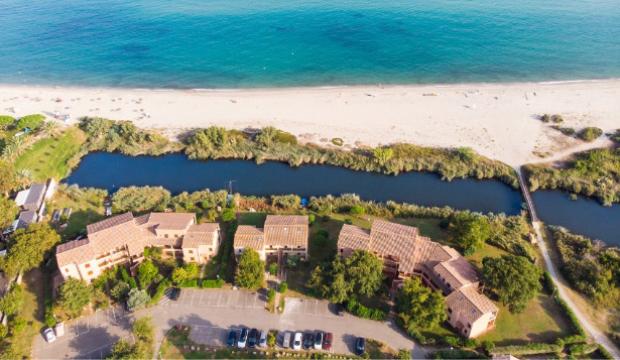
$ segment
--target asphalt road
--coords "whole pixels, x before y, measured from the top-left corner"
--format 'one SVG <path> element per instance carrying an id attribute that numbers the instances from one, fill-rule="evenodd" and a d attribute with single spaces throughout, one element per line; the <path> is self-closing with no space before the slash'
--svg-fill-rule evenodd
<path id="1" fill-rule="evenodd" d="M 34 340 L 33 357 L 38 359 L 53 358 L 100 358 L 106 355 L 112 345 L 120 338 L 131 339 L 130 326 L 133 317 L 152 316 L 156 329 L 156 342 L 159 346 L 165 333 L 176 324 L 190 325 L 192 329 L 190 333 L 192 340 L 207 345 L 223 345 L 228 330 L 232 328 L 248 327 L 268 330 L 272 329 L 282 331 L 325 331 L 334 333 L 333 352 L 340 353 L 352 352 L 355 338 L 359 336 L 380 340 L 395 349 L 412 349 L 414 358 L 425 358 L 426 350 L 417 345 L 390 322 L 379 322 L 362 319 L 346 314 L 342 316 L 336 315 L 327 302 L 314 299 L 287 298 L 284 313 L 279 315 L 265 311 L 265 295 L 238 290 L 215 290 L 183 289 L 179 298 L 175 302 L 165 298 L 158 306 L 140 311 L 134 315 L 115 309 L 102 311 L 66 325 L 67 335 L 48 345 L 41 336 Z"/>

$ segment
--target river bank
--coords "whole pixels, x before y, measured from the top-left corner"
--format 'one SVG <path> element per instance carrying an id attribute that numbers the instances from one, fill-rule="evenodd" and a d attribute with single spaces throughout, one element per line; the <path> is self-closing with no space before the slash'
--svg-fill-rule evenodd
<path id="1" fill-rule="evenodd" d="M 565 136 L 536 118 L 543 113 L 561 114 L 565 120 L 562 126 L 578 129 L 593 125 L 609 132 L 618 128 L 617 115 L 620 111 L 620 80 L 535 83 L 386 86 L 353 86 L 263 89 L 199 90 L 95 88 L 0 85 L 0 111 L 17 116 L 32 113 L 67 115 L 69 125 L 85 115 L 130 120 L 140 127 L 160 130 L 172 139 L 192 129 L 216 125 L 237 129 L 273 126 L 296 135 L 303 142 L 332 147 L 331 139 L 342 139 L 344 148 L 353 148 L 365 145 L 373 146 L 402 142 L 431 147 L 470 147 L 482 155 L 515 166 L 527 163 L 557 160 L 573 153 L 607 145 L 609 141 L 602 139 L 589 143 Z"/>

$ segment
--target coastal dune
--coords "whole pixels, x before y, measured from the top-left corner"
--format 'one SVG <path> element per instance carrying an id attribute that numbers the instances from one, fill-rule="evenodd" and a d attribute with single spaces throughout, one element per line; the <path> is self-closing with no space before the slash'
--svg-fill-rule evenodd
<path id="1" fill-rule="evenodd" d="M 405 142 L 426 146 L 451 147 L 470 147 L 483 155 L 516 166 L 526 163 L 557 160 L 574 152 L 607 145 L 603 138 L 591 143 L 585 143 L 564 135 L 537 119 L 542 113 L 561 114 L 565 120 L 560 126 L 578 129 L 588 126 L 597 126 L 607 132 L 620 128 L 620 80 L 602 80 L 546 83 L 422 85 L 400 86 L 362 86 L 213 90 L 95 88 L 0 85 L 0 114 L 19 116 L 32 113 L 40 113 L 67 120 L 58 122 L 73 123 L 83 116 L 97 116 L 118 120 L 132 120 L 137 126 L 162 130 L 165 134 L 174 137 L 190 129 L 214 125 L 235 128 L 274 126 L 297 135 L 301 141 L 329 145 L 332 138 L 342 138 L 347 148 L 365 145 L 375 145 Z"/>

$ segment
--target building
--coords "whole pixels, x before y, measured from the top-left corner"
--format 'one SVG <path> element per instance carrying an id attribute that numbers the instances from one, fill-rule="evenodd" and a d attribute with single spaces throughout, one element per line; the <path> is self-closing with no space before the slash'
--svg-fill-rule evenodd
<path id="1" fill-rule="evenodd" d="M 489 299 L 478 291 L 479 279 L 476 271 L 471 264 L 454 249 L 434 242 L 428 238 L 420 235 L 417 228 L 376 219 L 372 224 L 370 231 L 351 225 L 343 225 L 338 240 L 338 250 L 341 256 L 349 256 L 354 250 L 364 250 L 375 254 L 384 261 L 384 272 L 391 280 L 394 288 L 399 287 L 405 279 L 414 276 L 419 276 L 426 285 L 440 291 L 445 295 L 449 323 L 462 335 L 471 338 L 476 337 L 494 327 L 498 309 Z"/>
<path id="2" fill-rule="evenodd" d="M 15 203 L 20 207 L 21 211 L 18 218 L 14 221 L 12 226 L 13 230 L 24 228 L 33 223 L 40 221 L 43 217 L 45 213 L 45 201 L 51 199 L 56 190 L 57 184 L 55 180 L 50 179 L 45 183 L 34 183 L 28 188 L 19 192 L 18 193 L 15 199 Z"/>
<path id="3" fill-rule="evenodd" d="M 217 253 L 220 243 L 220 230 L 219 225 L 214 223 L 196 224 L 196 219 L 194 213 L 150 213 L 136 218 L 130 212 L 115 216 L 87 226 L 87 238 L 75 240 L 57 246 L 56 251 L 57 264 L 64 279 L 71 277 L 81 279 L 87 282 L 91 281 L 107 269 L 120 264 L 137 265 L 142 261 L 145 248 L 150 247 L 157 247 L 162 249 L 162 256 L 173 257 L 188 262 L 205 263 Z"/>
<path id="4" fill-rule="evenodd" d="M 268 256 L 287 256 L 294 255 L 307 258 L 308 254 L 308 236 L 309 232 L 308 221 L 308 217 L 299 215 L 267 215 L 263 229 L 252 226 L 242 225 L 238 226 L 237 230 L 234 237 L 234 250 L 236 255 L 240 255 L 244 249 L 249 248 L 256 250 L 262 260 L 266 260 Z"/>

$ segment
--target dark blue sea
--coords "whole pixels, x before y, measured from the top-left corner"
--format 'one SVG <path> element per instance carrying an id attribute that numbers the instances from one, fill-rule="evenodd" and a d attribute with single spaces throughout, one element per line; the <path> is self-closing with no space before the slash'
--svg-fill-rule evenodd
<path id="1" fill-rule="evenodd" d="M 136 87 L 217 88 L 365 84 L 545 81 L 620 77 L 620 2 L 616 0 L 487 0 L 377 1 L 271 0 L 251 1 L 225 0 L 87 0 L 1 0 L 0 5 L 0 83 Z"/>

